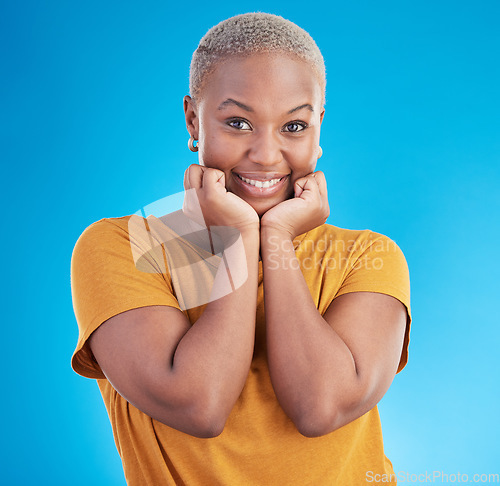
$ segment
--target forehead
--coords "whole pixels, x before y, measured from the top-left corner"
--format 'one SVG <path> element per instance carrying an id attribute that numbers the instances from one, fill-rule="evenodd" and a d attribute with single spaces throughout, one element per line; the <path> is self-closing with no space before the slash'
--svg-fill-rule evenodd
<path id="1" fill-rule="evenodd" d="M 239 57 L 232 57 L 218 64 L 214 71 L 208 75 L 203 85 L 201 96 L 204 103 L 219 103 L 227 98 L 238 99 L 243 102 L 270 105 L 290 105 L 307 102 L 315 106 L 321 104 L 322 90 L 319 80 L 310 64 L 296 56 L 282 53 L 260 53 Z"/>

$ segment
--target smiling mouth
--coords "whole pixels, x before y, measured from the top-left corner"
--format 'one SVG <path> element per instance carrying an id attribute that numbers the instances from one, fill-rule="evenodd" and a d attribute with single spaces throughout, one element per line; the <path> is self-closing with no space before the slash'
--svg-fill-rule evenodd
<path id="1" fill-rule="evenodd" d="M 256 180 L 247 178 L 242 176 L 238 174 L 234 174 L 244 182 L 250 185 L 254 186 L 258 188 L 267 188 L 275 186 L 277 184 L 287 176 L 285 176 L 269 180 Z"/>

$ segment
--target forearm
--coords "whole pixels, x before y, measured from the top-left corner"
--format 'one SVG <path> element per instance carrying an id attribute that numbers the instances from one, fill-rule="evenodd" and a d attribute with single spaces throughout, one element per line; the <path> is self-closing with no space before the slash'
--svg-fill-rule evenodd
<path id="1" fill-rule="evenodd" d="M 187 402 L 195 403 L 209 415 L 220 417 L 227 417 L 243 388 L 251 362 L 254 344 L 258 270 L 259 234 L 258 229 L 251 229 L 241 233 L 244 248 L 245 258 L 230 261 L 228 266 L 231 279 L 236 280 L 238 275 L 247 272 L 246 281 L 239 287 L 223 297 L 208 303 L 202 315 L 189 329 L 180 340 L 173 357 L 170 372 L 175 383 L 184 388 Z M 215 278 L 214 289 L 228 281 L 224 262 L 221 261 L 220 270 Z"/>
<path id="2" fill-rule="evenodd" d="M 339 427 L 353 419 L 353 406 L 359 410 L 363 407 L 360 401 L 362 387 L 351 352 L 342 339 L 322 317 L 315 306 L 295 255 L 292 240 L 277 231 L 263 227 L 261 238 L 261 248 L 263 260 L 267 342 L 270 376 L 278 399 L 283 408 L 304 435 L 320 435 Z"/>

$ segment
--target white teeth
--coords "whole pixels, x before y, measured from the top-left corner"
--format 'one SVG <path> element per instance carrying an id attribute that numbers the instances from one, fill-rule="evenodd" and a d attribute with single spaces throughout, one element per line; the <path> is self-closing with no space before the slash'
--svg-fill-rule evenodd
<path id="1" fill-rule="evenodd" d="M 249 179 L 242 176 L 238 175 L 243 181 L 249 184 L 259 188 L 267 188 L 273 186 L 278 183 L 281 179 L 281 178 L 274 179 L 270 180 L 262 181 Z"/>

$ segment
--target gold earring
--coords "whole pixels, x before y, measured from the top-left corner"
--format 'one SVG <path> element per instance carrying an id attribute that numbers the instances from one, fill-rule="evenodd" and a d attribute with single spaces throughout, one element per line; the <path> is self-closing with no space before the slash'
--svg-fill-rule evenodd
<path id="1" fill-rule="evenodd" d="M 197 152 L 199 143 L 198 143 L 195 145 L 194 146 L 194 142 L 199 142 L 193 138 L 195 137 L 193 136 L 192 135 L 188 141 L 188 148 L 193 152 Z"/>
<path id="2" fill-rule="evenodd" d="M 321 146 L 319 146 L 318 157 L 317 157 L 318 159 L 322 157 L 323 152 Z"/>

